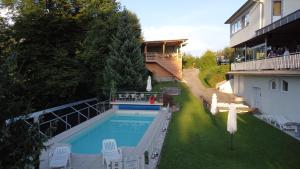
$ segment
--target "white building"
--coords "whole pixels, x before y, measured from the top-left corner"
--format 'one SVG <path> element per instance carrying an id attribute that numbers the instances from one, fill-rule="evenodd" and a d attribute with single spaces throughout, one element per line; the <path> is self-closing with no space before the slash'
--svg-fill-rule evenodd
<path id="1" fill-rule="evenodd" d="M 233 87 L 234 94 L 244 97 L 245 101 L 254 108 L 258 108 L 263 113 L 282 116 L 291 121 L 300 122 L 300 30 L 300 0 L 246 0 L 248 1 L 230 17 L 225 23 L 230 25 L 230 46 L 236 49 L 236 54 L 241 62 L 231 64 L 231 70 L 229 74 L 233 75 L 234 80 Z M 286 48 L 290 51 L 284 53 Z"/>

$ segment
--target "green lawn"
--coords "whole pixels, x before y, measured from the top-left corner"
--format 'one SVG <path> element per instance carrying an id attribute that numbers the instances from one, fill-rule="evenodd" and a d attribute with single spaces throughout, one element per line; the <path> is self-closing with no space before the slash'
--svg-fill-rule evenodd
<path id="1" fill-rule="evenodd" d="M 174 99 L 181 105 L 181 112 L 174 112 L 162 152 L 162 157 L 159 165 L 159 169 L 300 169 L 300 142 L 283 133 L 269 125 L 257 119 L 251 115 L 238 115 L 238 130 L 234 137 L 234 150 L 229 150 L 229 136 L 226 130 L 227 113 L 218 113 L 215 119 L 205 110 L 199 100 L 190 93 L 186 87 L 182 84 L 178 83 L 174 85 L 182 86 L 182 95 Z M 165 82 L 154 87 L 155 90 L 163 86 L 169 86 L 173 84 Z"/>

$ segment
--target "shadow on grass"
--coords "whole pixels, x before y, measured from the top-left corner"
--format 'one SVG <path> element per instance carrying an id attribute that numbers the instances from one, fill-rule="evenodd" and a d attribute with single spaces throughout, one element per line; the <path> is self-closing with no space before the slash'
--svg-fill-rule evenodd
<path id="1" fill-rule="evenodd" d="M 280 131 L 248 114 L 238 114 L 238 130 L 235 134 L 233 140 L 234 151 L 230 151 L 230 136 L 226 129 L 227 117 L 227 113 L 219 113 L 214 117 L 209 111 L 204 109 L 198 98 L 194 97 L 188 90 L 185 85 L 181 85 L 182 89 L 182 95 L 175 98 L 182 106 L 179 112 L 174 113 L 170 125 L 170 129 L 167 134 L 161 155 L 161 159 L 158 168 L 161 169 L 206 169 L 210 168 L 219 169 L 223 168 L 226 169 L 276 169 L 284 168 L 291 169 L 299 169 L 300 163 L 297 157 L 300 153 L 300 145 L 299 141 L 293 139 Z"/>

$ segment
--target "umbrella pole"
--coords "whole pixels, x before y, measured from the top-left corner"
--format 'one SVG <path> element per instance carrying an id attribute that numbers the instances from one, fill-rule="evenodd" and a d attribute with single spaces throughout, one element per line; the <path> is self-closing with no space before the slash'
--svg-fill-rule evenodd
<path id="1" fill-rule="evenodd" d="M 233 134 L 230 134 L 230 149 L 233 150 Z"/>

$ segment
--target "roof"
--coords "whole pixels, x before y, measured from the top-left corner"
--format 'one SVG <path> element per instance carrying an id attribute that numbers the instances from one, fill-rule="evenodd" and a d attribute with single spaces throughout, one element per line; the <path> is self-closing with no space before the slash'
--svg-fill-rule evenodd
<path id="1" fill-rule="evenodd" d="M 264 44 L 266 36 L 268 39 L 268 44 L 274 45 L 277 46 L 284 46 L 288 42 L 295 41 L 299 41 L 300 37 L 299 27 L 300 25 L 300 9 L 282 18 L 277 21 L 270 24 L 256 31 L 256 33 L 254 37 L 240 43 L 233 46 L 231 47 L 244 47 L 246 43 L 248 47 L 254 46 L 263 42 Z"/>
<path id="2" fill-rule="evenodd" d="M 225 23 L 225 24 L 229 24 L 231 23 L 242 14 L 256 3 L 257 3 L 256 0 L 246 0 L 248 1 L 244 3 L 232 16 L 228 19 L 227 20 Z"/>
<path id="3" fill-rule="evenodd" d="M 178 45 L 183 44 L 183 46 L 186 45 L 186 41 L 189 39 L 174 39 L 172 40 L 158 40 L 148 41 L 144 41 L 143 44 L 164 44 L 162 43 L 171 44 L 176 44 Z"/>

